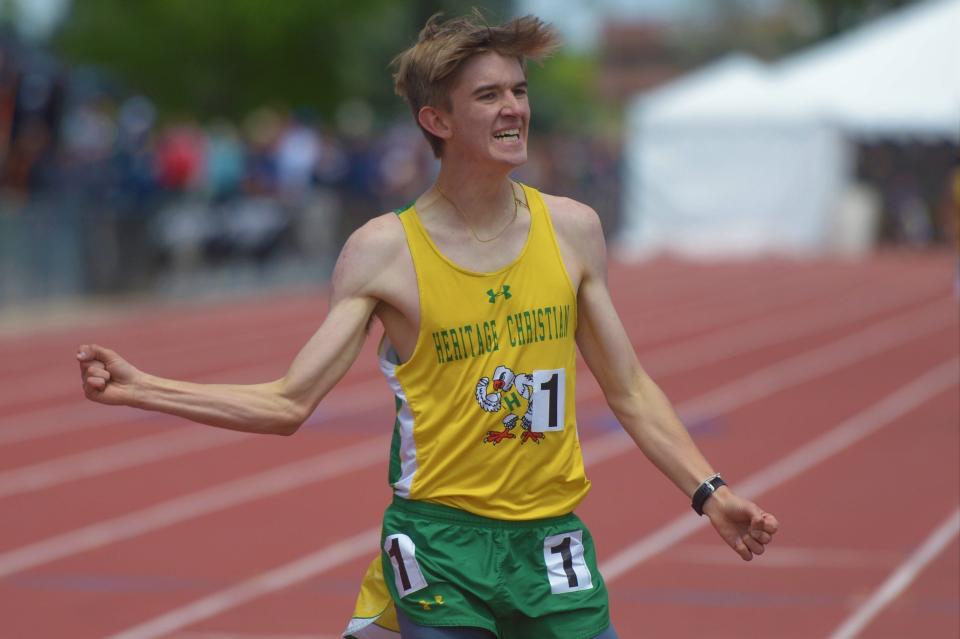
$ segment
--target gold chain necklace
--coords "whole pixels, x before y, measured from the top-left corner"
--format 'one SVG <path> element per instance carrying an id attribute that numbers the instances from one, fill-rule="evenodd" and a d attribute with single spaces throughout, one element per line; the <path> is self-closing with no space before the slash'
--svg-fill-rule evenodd
<path id="1" fill-rule="evenodd" d="M 515 222 L 518 217 L 519 205 L 522 204 L 526 209 L 526 204 L 522 202 L 517 198 L 514 184 L 511 180 L 511 187 L 514 203 L 514 215 L 506 225 L 495 235 L 487 239 L 480 238 L 470 224 L 466 216 L 452 200 L 443 193 L 439 186 L 435 185 L 437 192 L 448 202 L 449 202 L 461 217 L 475 239 L 481 243 L 489 243 L 499 238 Z"/>

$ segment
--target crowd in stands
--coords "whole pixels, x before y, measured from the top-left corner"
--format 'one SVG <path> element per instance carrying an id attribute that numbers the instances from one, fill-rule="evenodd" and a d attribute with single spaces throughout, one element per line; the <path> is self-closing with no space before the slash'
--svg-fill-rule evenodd
<path id="1" fill-rule="evenodd" d="M 148 96 L 130 94 L 109 84 L 95 69 L 68 69 L 46 52 L 21 48 L 15 41 L 0 39 L 0 229 L 7 255 L 0 262 L 7 272 L 20 272 L 20 294 L 42 294 L 46 281 L 39 287 L 26 282 L 40 274 L 73 281 L 66 292 L 113 291 L 149 288 L 159 276 L 238 264 L 265 266 L 290 258 L 314 265 L 321 278 L 346 236 L 371 216 L 408 204 L 430 183 L 438 166 L 420 132 L 407 113 L 393 122 L 377 120 L 365 102 L 346 100 L 333 118 L 323 120 L 309 110 L 263 107 L 236 121 L 162 117 Z M 611 223 L 618 209 L 617 158 L 615 146 L 582 137 L 542 137 L 531 146 L 531 162 L 516 177 L 545 189 L 593 201 Z M 8 282 L 7 297 L 18 292 Z"/>

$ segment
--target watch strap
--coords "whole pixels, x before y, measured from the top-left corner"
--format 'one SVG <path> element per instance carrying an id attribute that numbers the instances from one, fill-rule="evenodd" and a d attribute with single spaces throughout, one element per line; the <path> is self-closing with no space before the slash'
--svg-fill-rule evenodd
<path id="1" fill-rule="evenodd" d="M 703 506 L 712 494 L 720 487 L 727 484 L 718 473 L 704 480 L 693 494 L 691 505 L 693 509 L 699 516 L 703 516 Z"/>

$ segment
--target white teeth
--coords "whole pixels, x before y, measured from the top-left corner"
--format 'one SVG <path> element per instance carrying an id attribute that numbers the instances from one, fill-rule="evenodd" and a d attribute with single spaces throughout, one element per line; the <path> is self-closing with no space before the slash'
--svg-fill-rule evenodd
<path id="1" fill-rule="evenodd" d="M 503 139 L 509 137 L 514 137 L 519 139 L 520 132 L 519 129 L 511 129 L 494 134 L 494 137 L 498 139 Z"/>

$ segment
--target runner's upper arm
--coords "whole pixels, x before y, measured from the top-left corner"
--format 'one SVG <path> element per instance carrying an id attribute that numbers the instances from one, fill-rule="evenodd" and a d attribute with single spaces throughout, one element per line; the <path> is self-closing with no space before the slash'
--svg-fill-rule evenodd
<path id="1" fill-rule="evenodd" d="M 579 279 L 578 294 L 578 325 L 576 337 L 580 351 L 614 410 L 644 381 L 645 375 L 637 359 L 633 347 L 614 305 L 607 284 L 607 255 L 601 224 L 595 211 L 586 205 L 571 201 L 564 223 L 565 229 L 564 236 L 572 252 Z"/>
<path id="2" fill-rule="evenodd" d="M 299 352 L 282 381 L 282 393 L 296 405 L 299 420 L 306 420 L 321 400 L 343 376 L 356 358 L 365 340 L 373 312 L 379 300 L 378 281 L 380 274 L 389 268 L 389 262 L 396 253 L 396 230 L 386 215 L 372 220 L 352 234 L 345 244 L 338 258 L 331 281 L 331 303 L 329 313 L 319 328 Z"/>

